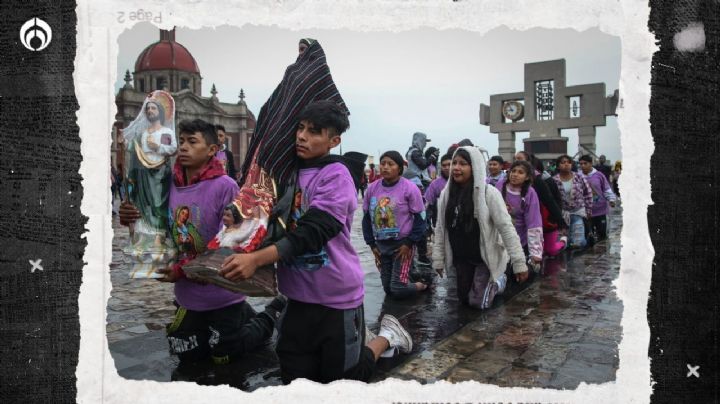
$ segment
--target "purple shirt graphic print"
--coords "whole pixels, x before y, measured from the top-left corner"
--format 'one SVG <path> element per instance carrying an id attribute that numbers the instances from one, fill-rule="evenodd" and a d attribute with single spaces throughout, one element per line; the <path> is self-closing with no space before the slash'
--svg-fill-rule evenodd
<path id="1" fill-rule="evenodd" d="M 239 188 L 236 182 L 226 176 L 220 176 L 183 187 L 171 186 L 169 200 L 170 228 L 173 239 L 182 255 L 186 257 L 193 257 L 206 249 L 206 245 L 222 228 L 222 216 L 226 205 L 232 201 Z M 181 277 L 174 285 L 175 297 L 180 306 L 195 311 L 206 311 L 225 307 L 245 300 L 245 296 L 214 285 L 202 285 Z"/>
<path id="2" fill-rule="evenodd" d="M 325 266 L 329 266 L 330 262 L 329 257 L 324 247 L 317 253 L 306 253 L 294 258 L 293 262 L 289 264 L 289 267 L 294 270 L 316 271 Z M 289 227 L 292 232 L 297 226 L 297 222 L 304 214 L 308 208 L 309 202 L 301 190 L 299 190 L 295 193 L 294 200 L 294 204 L 292 209 L 289 223 Z"/>
<path id="3" fill-rule="evenodd" d="M 296 218 L 310 209 L 318 209 L 327 213 L 343 225 L 342 230 L 325 244 L 321 252 L 314 257 L 306 256 L 292 263 L 280 261 L 277 274 L 279 291 L 290 299 L 302 302 L 322 305 L 343 310 L 355 308 L 362 304 L 364 293 L 364 275 L 359 258 L 350 241 L 350 233 L 354 212 L 357 207 L 357 194 L 352 177 L 346 167 L 340 163 L 333 163 L 320 168 L 299 169 L 298 186 L 301 192 L 294 203 L 300 203 L 300 209 L 292 213 Z M 318 264 L 321 258 L 324 265 Z"/>
<path id="4" fill-rule="evenodd" d="M 370 185 L 363 202 L 363 209 L 370 213 L 374 237 L 378 241 L 395 240 L 407 237 L 411 231 L 415 213 L 424 213 L 424 205 L 420 191 L 417 186 L 406 178 L 401 177 L 393 186 L 385 186 L 382 181 L 376 181 Z"/>

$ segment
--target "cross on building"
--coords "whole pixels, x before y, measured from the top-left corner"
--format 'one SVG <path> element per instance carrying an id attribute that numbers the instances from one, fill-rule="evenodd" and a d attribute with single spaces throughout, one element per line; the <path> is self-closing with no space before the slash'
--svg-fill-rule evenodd
<path id="1" fill-rule="evenodd" d="M 480 124 L 489 126 L 490 132 L 497 134 L 499 141 L 499 154 L 506 160 L 512 161 L 514 157 L 516 136 L 516 132 L 529 132 L 529 137 L 524 140 L 524 150 L 535 155 L 542 160 L 554 159 L 561 154 L 567 154 L 567 144 L 568 138 L 561 136 L 561 130 L 578 128 L 579 150 L 583 154 L 596 154 L 596 126 L 606 126 L 606 116 L 616 115 L 615 111 L 618 101 L 618 90 L 611 96 L 606 96 L 604 83 L 599 83 L 571 86 L 566 86 L 566 67 L 564 59 L 524 64 L 524 91 L 520 92 L 490 95 L 490 105 L 480 104 Z"/>

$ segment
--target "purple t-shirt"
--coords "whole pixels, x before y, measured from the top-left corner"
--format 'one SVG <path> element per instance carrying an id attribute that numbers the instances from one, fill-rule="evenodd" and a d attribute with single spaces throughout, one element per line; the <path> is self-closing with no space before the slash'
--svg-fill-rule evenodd
<path id="1" fill-rule="evenodd" d="M 609 208 L 608 199 L 606 196 L 611 190 L 610 184 L 604 174 L 594 169 L 589 175 L 583 175 L 592 190 L 592 217 L 598 216 L 607 215 Z"/>
<path id="2" fill-rule="evenodd" d="M 488 184 L 493 185 L 493 186 L 497 186 L 498 182 L 502 181 L 506 181 L 507 175 L 504 171 L 501 171 L 498 175 L 494 177 L 489 174 L 487 175 L 485 180 L 487 185 Z"/>
<path id="3" fill-rule="evenodd" d="M 512 220 L 513 224 L 520 239 L 522 247 L 528 245 L 528 229 L 542 228 L 542 220 L 539 202 L 537 194 L 533 188 L 529 187 L 524 198 L 524 203 L 519 191 L 515 192 L 510 189 L 510 184 L 506 190 L 505 201 Z M 496 185 L 498 190 L 502 192 L 502 189 L 505 179 L 501 179 Z"/>
<path id="4" fill-rule="evenodd" d="M 433 164 L 431 164 L 427 166 L 427 170 L 430 177 L 431 178 L 433 178 L 434 175 L 437 175 L 437 169 L 435 165 Z"/>
<path id="5" fill-rule="evenodd" d="M 382 181 L 376 181 L 369 186 L 363 201 L 363 210 L 370 213 L 374 238 L 378 241 L 405 239 L 411 232 L 415 213 L 424 213 L 424 206 L 422 196 L 418 187 L 413 182 L 401 176 L 393 186 L 385 186 Z"/>
<path id="6" fill-rule="evenodd" d="M 434 180 L 430 184 L 425 192 L 425 198 L 428 205 L 435 205 L 442 191 L 447 184 L 447 180 L 441 175 Z"/>
<path id="7" fill-rule="evenodd" d="M 278 267 L 278 286 L 281 293 L 291 299 L 307 303 L 318 304 L 342 310 L 356 308 L 362 304 L 364 296 L 364 275 L 359 258 L 351 244 L 350 235 L 354 212 L 357 207 L 357 195 L 353 180 L 346 167 L 340 163 L 333 163 L 320 168 L 299 169 L 299 191 L 296 195 L 292 218 L 299 219 L 309 208 L 316 208 L 329 214 L 344 225 L 341 231 L 327 243 L 319 253 L 308 253 L 295 258 L 292 263 L 279 262 Z"/>
<path id="8" fill-rule="evenodd" d="M 231 202 L 239 189 L 237 183 L 228 176 L 224 175 L 219 177 L 201 181 L 192 185 L 183 187 L 177 187 L 173 184 L 170 189 L 169 204 L 171 218 L 170 228 L 173 239 L 179 251 L 180 257 L 196 255 L 204 251 L 208 242 L 221 230 L 224 207 Z M 245 295 L 233 292 L 214 285 L 201 285 L 181 277 L 175 284 L 175 296 L 177 301 L 182 307 L 196 311 L 206 311 L 222 308 L 245 300 Z"/>
<path id="9" fill-rule="evenodd" d="M 215 155 L 215 156 L 220 162 L 225 170 L 226 174 L 228 174 L 228 162 L 227 155 L 225 151 L 226 150 L 219 150 Z"/>

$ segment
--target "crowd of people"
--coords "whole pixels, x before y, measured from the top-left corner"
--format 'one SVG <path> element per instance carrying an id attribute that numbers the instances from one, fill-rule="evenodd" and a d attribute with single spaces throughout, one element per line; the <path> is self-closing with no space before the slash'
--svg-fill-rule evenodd
<path id="1" fill-rule="evenodd" d="M 582 155 L 577 163 L 568 155 L 562 155 L 547 165 L 525 150 L 518 152 L 511 163 L 496 155 L 488 158 L 466 138 L 451 146 L 446 154 L 438 159 L 438 148 L 430 147 L 423 155 L 423 150 L 429 140 L 425 134 L 418 132 L 413 135 L 412 144 L 405 157 L 393 149 L 380 155 L 379 170 L 371 163 L 365 174 L 369 184 L 363 196 L 363 233 L 365 241 L 375 256 L 385 293 L 395 298 L 406 298 L 428 289 L 432 285 L 433 276 L 417 269 L 430 264 L 441 277 L 450 266 L 455 269 L 459 301 L 473 307 L 482 308 L 489 307 L 495 294 L 503 292 L 509 278 L 511 282 L 521 282 L 528 278 L 527 265 L 537 274 L 545 259 L 552 259 L 567 249 L 583 249 L 607 238 L 607 214 L 617 201 L 617 183 L 621 168 L 619 160 L 612 171 L 602 155 L 594 167 L 592 156 Z M 427 239 L 433 240 L 433 254 L 427 252 Z"/>
<path id="2" fill-rule="evenodd" d="M 521 151 L 509 165 L 499 155 L 489 158 L 467 138 L 453 145 L 441 156 L 425 133 L 416 132 L 405 155 L 391 149 L 380 156 L 379 163 L 363 173 L 365 156 L 331 154 L 350 125 L 347 110 L 338 94 L 303 92 L 305 103 L 293 111 L 281 109 L 292 103 L 275 101 L 276 94 L 288 94 L 307 83 L 285 78 L 258 116 L 257 143 L 241 171 L 241 184 L 232 179 L 235 158 L 224 147 L 224 128 L 198 119 L 178 123 L 177 159 L 149 169 L 171 171 L 168 202 L 168 233 L 180 251 L 176 263 L 160 270 L 160 281 L 174 283 L 176 316 L 166 330 L 171 352 L 179 357 L 181 366 L 208 360 L 221 366 L 265 345 L 277 329 L 276 351 L 284 384 L 301 377 L 325 383 L 340 379 L 369 381 L 379 358 L 412 351 L 412 337 L 394 316 L 384 315 L 377 335 L 366 328 L 364 314 L 364 272 L 350 239 L 353 217 L 358 205 L 358 190 L 362 190 L 362 234 L 379 270 L 384 292 L 393 299 L 405 299 L 431 290 L 435 277 L 455 272 L 458 298 L 465 305 L 479 309 L 488 309 L 509 283 L 523 283 L 540 270 L 543 261 L 568 248 L 582 248 L 607 236 L 607 207 L 617 200 L 603 169 L 593 168 L 590 156 L 581 156 L 578 172 L 570 155 L 559 156 L 555 172 L 549 172 L 535 156 Z M 254 311 L 244 295 L 187 276 L 182 268 L 200 253 L 226 243 L 236 252 L 226 258 L 220 274 L 235 283 L 251 278 L 260 267 L 275 266 L 279 294 L 260 314 Z M 324 63 L 324 54 L 316 40 L 300 40 L 298 61 L 285 74 L 291 75 L 314 63 Z M 273 139 L 263 131 L 274 122 L 287 122 L 291 142 L 288 157 L 274 153 Z M 129 226 L 143 219 L 143 209 L 126 198 L 119 208 L 120 223 Z M 249 210 L 244 195 L 262 196 L 270 187 L 275 206 L 258 205 Z M 226 235 L 254 220 L 251 240 L 238 241 Z M 270 146 L 267 160 L 261 159 Z"/>

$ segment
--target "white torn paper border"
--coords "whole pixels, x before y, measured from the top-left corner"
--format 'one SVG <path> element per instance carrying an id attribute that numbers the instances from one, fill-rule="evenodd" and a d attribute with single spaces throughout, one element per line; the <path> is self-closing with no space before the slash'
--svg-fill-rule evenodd
<path id="1" fill-rule="evenodd" d="M 647 207 L 650 203 L 650 157 L 654 149 L 649 127 L 650 61 L 655 48 L 653 36 L 647 30 L 649 10 L 647 2 L 632 1 L 559 0 L 552 2 L 459 0 L 360 0 L 339 2 L 330 0 L 273 0 L 195 1 L 79 0 L 78 4 L 77 47 L 74 80 L 80 109 L 77 115 L 84 157 L 80 171 L 85 192 L 81 212 L 89 217 L 84 269 L 79 304 L 81 343 L 77 376 L 78 402 L 167 402 L 250 401 L 254 403 L 340 401 L 346 403 L 387 402 L 648 402 L 651 391 L 648 351 L 649 335 L 646 311 L 653 251 L 647 228 Z M 274 25 L 287 29 L 309 28 L 397 31 L 426 27 L 438 29 L 461 29 L 484 33 L 501 24 L 518 31 L 533 27 L 587 29 L 595 26 L 607 34 L 621 36 L 622 50 L 620 89 L 621 105 L 618 110 L 624 173 L 621 183 L 623 191 L 624 223 L 622 234 L 622 265 L 616 291 L 624 306 L 622 341 L 620 345 L 620 365 L 615 382 L 598 385 L 582 385 L 573 391 L 542 389 L 503 388 L 472 382 L 453 384 L 441 382 L 423 386 L 415 382 L 390 380 L 368 385 L 357 382 L 338 382 L 323 386 L 308 382 L 297 382 L 289 386 L 265 388 L 249 394 L 227 386 L 198 386 L 194 383 L 131 381 L 118 376 L 105 337 L 106 308 L 111 288 L 109 270 L 112 234 L 108 178 L 109 154 L 97 150 L 109 150 L 111 127 L 115 117 L 114 88 L 118 50 L 117 37 L 137 21 L 118 22 L 118 11 L 162 12 L 162 29 L 180 26 L 194 29 L 230 24 Z"/>

